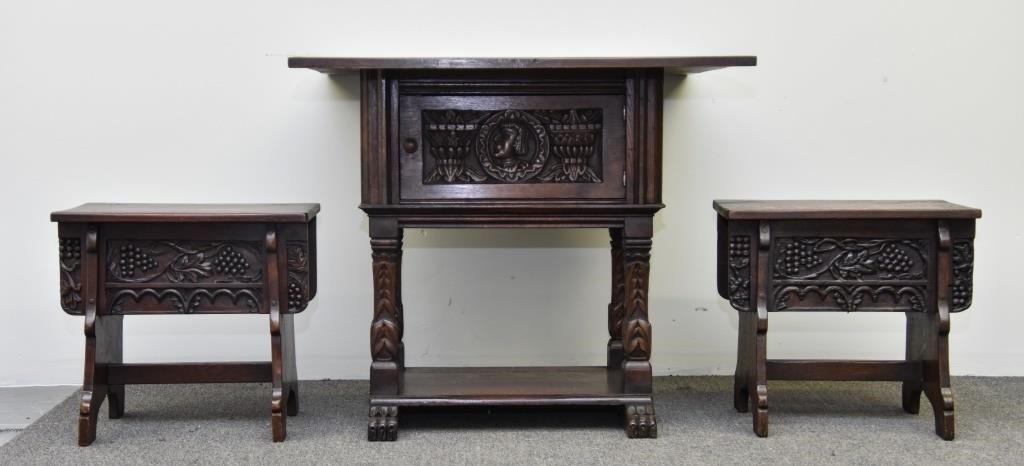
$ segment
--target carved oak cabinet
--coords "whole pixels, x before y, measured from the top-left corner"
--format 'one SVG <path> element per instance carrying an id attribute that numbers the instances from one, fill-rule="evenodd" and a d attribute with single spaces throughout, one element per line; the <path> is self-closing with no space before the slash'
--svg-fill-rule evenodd
<path id="1" fill-rule="evenodd" d="M 540 406 L 577 405 L 623 406 L 628 437 L 655 437 L 657 430 L 652 397 L 651 340 L 647 294 L 653 215 L 661 208 L 662 92 L 664 73 L 687 74 L 725 67 L 755 65 L 755 57 L 569 58 L 292 58 L 288 66 L 330 73 L 359 73 L 361 85 L 362 208 L 369 216 L 374 296 L 371 330 L 371 379 L 368 440 L 396 440 L 400 408 L 415 406 Z M 604 228 L 610 230 L 612 267 L 611 300 L 608 309 L 607 365 L 599 367 L 445 368 L 406 367 L 402 339 L 401 261 L 403 229 L 439 227 L 507 228 L 567 227 Z"/>

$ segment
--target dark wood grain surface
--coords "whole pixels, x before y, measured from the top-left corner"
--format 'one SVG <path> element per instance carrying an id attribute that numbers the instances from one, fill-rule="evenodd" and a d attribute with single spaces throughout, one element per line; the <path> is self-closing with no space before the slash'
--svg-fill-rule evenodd
<path id="1" fill-rule="evenodd" d="M 297 222 L 306 223 L 320 211 L 320 205 L 316 203 L 272 204 L 162 204 L 140 203 L 86 203 L 70 209 L 53 212 L 50 221 L 61 222 L 159 222 L 163 223 L 174 222 L 275 222 L 288 223 Z"/>
<path id="2" fill-rule="evenodd" d="M 757 60 L 755 56 L 676 56 L 672 57 L 473 57 L 466 58 L 448 57 L 290 57 L 287 64 L 291 68 L 309 68 L 325 73 L 335 73 L 377 69 L 535 69 L 620 69 L 661 68 L 672 74 L 692 74 L 721 68 L 739 66 L 756 66 Z"/>
<path id="3" fill-rule="evenodd" d="M 981 217 L 981 210 L 939 200 L 714 200 L 713 208 L 723 217 L 729 220 L 762 219 L 770 220 L 789 219 L 933 219 L 939 218 L 956 219 L 975 219 Z"/>

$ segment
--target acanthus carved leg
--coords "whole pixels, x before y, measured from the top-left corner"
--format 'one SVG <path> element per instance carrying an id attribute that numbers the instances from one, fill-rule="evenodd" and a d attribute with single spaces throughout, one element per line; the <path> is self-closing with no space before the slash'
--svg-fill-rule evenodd
<path id="1" fill-rule="evenodd" d="M 402 247 L 402 230 L 398 227 L 394 219 L 372 219 L 370 227 L 373 264 L 374 309 L 370 335 L 372 360 L 370 377 L 371 385 L 371 395 L 378 394 L 395 395 L 399 394 L 399 375 L 404 363 L 402 339 L 401 269 Z"/>
<path id="2" fill-rule="evenodd" d="M 368 418 L 367 437 L 368 441 L 393 441 L 397 440 L 398 430 L 398 407 L 391 405 L 389 406 L 370 406 Z"/>
<path id="3" fill-rule="evenodd" d="M 629 218 L 622 233 L 624 300 L 624 313 L 621 334 L 623 349 L 622 374 L 623 380 L 623 392 L 630 394 L 651 394 L 653 389 L 652 368 L 650 362 L 652 343 L 652 328 L 648 318 L 648 289 L 649 285 L 651 236 L 653 232 L 651 218 Z M 657 434 L 653 404 L 638 404 L 626 406 L 626 425 L 627 435 L 632 438 L 652 437 Z"/>
<path id="4" fill-rule="evenodd" d="M 657 438 L 657 423 L 653 404 L 630 404 L 625 406 L 625 428 L 628 438 Z"/>

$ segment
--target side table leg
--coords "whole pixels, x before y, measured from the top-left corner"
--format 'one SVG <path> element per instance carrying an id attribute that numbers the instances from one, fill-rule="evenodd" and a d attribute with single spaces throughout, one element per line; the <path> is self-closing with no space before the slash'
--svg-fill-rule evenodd
<path id="1" fill-rule="evenodd" d="M 906 346 L 905 350 L 906 360 L 924 364 L 924 354 L 927 342 L 927 332 L 930 327 L 928 316 L 924 313 L 916 312 L 906 312 Z M 920 407 L 920 396 L 923 390 L 923 379 L 902 382 L 902 407 L 905 412 L 918 415 Z"/>
<path id="2" fill-rule="evenodd" d="M 370 229 L 373 264 L 374 309 L 370 332 L 372 364 L 370 374 L 370 397 L 377 395 L 397 395 L 400 391 L 400 379 L 404 361 L 404 349 L 402 343 L 401 261 L 402 255 L 402 231 L 395 218 L 370 218 Z M 369 412 L 368 441 L 392 441 L 397 439 L 398 423 L 398 406 L 371 406 Z"/>
<path id="3" fill-rule="evenodd" d="M 97 247 L 97 233 L 94 227 L 90 227 L 86 234 L 82 287 L 85 304 L 85 317 L 84 332 L 86 341 L 85 348 L 84 373 L 80 404 L 78 428 L 78 445 L 87 447 L 95 440 L 100 409 L 105 399 L 110 397 L 109 417 L 113 419 L 120 418 L 124 410 L 124 385 L 108 386 L 106 366 L 111 363 L 119 363 L 123 361 L 123 316 L 100 315 L 97 308 L 97 272 L 98 268 Z"/>
<path id="4" fill-rule="evenodd" d="M 608 369 L 621 368 L 624 357 L 623 353 L 622 332 L 625 309 L 624 303 L 625 297 L 625 291 L 622 240 L 622 229 L 613 228 L 609 229 L 611 238 L 611 296 L 608 308 L 608 329 L 610 338 L 607 345 L 607 365 Z"/>
<path id="5" fill-rule="evenodd" d="M 948 368 L 948 336 L 950 329 L 950 316 L 949 318 L 952 267 L 951 258 L 951 242 L 950 233 L 946 222 L 939 220 L 938 227 L 937 300 L 937 311 L 926 313 L 928 324 L 924 354 L 923 373 L 923 390 L 933 407 L 936 434 L 945 440 L 954 440 L 954 404 Z"/>
<path id="6" fill-rule="evenodd" d="M 650 362 L 652 339 L 652 328 L 648 318 L 648 296 L 651 240 L 653 232 L 652 218 L 628 218 L 622 236 L 625 301 L 624 305 L 625 311 L 622 326 L 622 338 L 624 359 L 622 363 L 624 393 L 634 394 L 638 393 L 647 394 L 652 393 L 652 368 Z M 657 438 L 657 425 L 653 405 L 649 404 L 626 405 L 626 433 L 629 438 Z"/>
<path id="7" fill-rule="evenodd" d="M 267 292 L 270 299 L 269 315 L 271 344 L 272 395 L 271 404 L 272 437 L 274 442 L 282 442 L 287 438 L 286 414 L 291 404 L 290 395 L 294 378 L 293 315 L 282 313 L 281 303 L 287 301 L 282 299 L 282 290 L 287 289 L 280 284 L 282 279 L 279 266 L 286 260 L 280 257 L 284 252 L 284 248 L 278 248 L 278 240 L 276 228 L 269 228 L 266 235 L 267 267 L 266 271 L 268 288 Z"/>
<path id="8" fill-rule="evenodd" d="M 768 307 L 769 256 L 771 240 L 770 224 L 763 220 L 759 226 L 758 250 L 753 268 L 756 272 L 756 318 L 752 343 L 753 363 L 751 370 L 752 379 L 750 383 L 755 390 L 750 391 L 751 402 L 753 406 L 753 429 L 757 436 L 766 437 L 768 433 L 768 397 L 766 360 L 766 342 Z"/>
<path id="9" fill-rule="evenodd" d="M 124 385 L 111 386 L 107 384 L 106 364 L 122 362 L 122 340 L 123 316 L 96 316 L 94 301 L 91 305 L 87 303 L 85 331 L 86 339 L 85 362 L 85 372 L 81 395 L 79 422 L 78 445 L 83 446 L 89 445 L 95 440 L 97 425 L 100 409 L 105 399 L 109 398 L 108 414 L 111 419 L 120 418 L 124 410 Z"/>
<path id="10" fill-rule="evenodd" d="M 736 370 L 734 376 L 734 407 L 738 412 L 745 413 L 749 411 L 750 401 L 750 384 L 754 355 L 752 351 L 752 344 L 755 337 L 756 319 L 756 314 L 749 312 L 739 312 L 737 354 Z"/>

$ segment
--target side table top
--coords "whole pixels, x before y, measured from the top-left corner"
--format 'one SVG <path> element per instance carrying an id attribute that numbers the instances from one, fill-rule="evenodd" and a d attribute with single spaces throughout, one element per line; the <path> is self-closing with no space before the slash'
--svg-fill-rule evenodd
<path id="1" fill-rule="evenodd" d="M 51 221 L 58 222 L 212 222 L 236 223 L 257 222 L 289 223 L 308 222 L 320 211 L 320 205 L 316 203 L 274 204 L 154 204 L 132 203 L 87 203 L 73 208 L 51 213 Z"/>
<path id="2" fill-rule="evenodd" d="M 719 215 L 729 220 L 830 219 L 974 219 L 981 217 L 981 210 L 940 200 L 715 200 L 712 205 Z"/>

